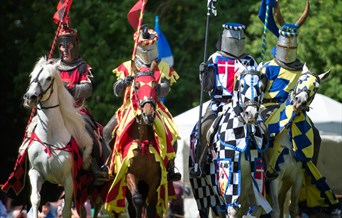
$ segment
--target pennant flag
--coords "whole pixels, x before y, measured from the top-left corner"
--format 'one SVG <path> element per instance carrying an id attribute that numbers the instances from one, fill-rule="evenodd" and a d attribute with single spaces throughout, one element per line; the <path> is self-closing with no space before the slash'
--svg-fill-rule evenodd
<path id="1" fill-rule="evenodd" d="M 215 17 L 217 15 L 217 11 L 214 5 L 214 3 L 218 0 L 208 0 L 207 5 L 208 11 L 211 12 Z"/>
<path id="2" fill-rule="evenodd" d="M 275 22 L 273 14 L 273 9 L 275 6 L 275 0 L 262 0 L 262 2 L 259 11 L 258 16 L 262 22 L 264 22 L 269 30 L 278 38 L 279 36 L 279 30 Z M 266 10 L 266 9 L 268 5 L 269 10 Z M 267 21 L 266 19 L 265 21 L 265 17 L 268 17 Z M 269 11 L 268 12 L 268 13 L 265 12 Z"/>
<path id="3" fill-rule="evenodd" d="M 68 16 L 67 16 L 70 10 L 72 2 L 72 0 L 60 0 L 57 6 L 57 10 L 54 15 L 53 18 L 54 21 L 57 25 L 58 23 L 59 22 L 65 23 L 67 22 Z"/>
<path id="4" fill-rule="evenodd" d="M 174 60 L 172 52 L 169 44 L 166 38 L 162 32 L 159 26 L 159 18 L 157 15 L 155 18 L 155 24 L 154 28 L 158 35 L 158 58 L 167 63 L 171 66 L 173 66 L 174 62 Z"/>
<path id="5" fill-rule="evenodd" d="M 140 14 L 139 13 L 141 9 L 142 11 L 143 0 L 138 0 L 136 4 L 131 8 L 127 15 L 128 21 L 134 30 L 137 30 L 138 27 Z"/>

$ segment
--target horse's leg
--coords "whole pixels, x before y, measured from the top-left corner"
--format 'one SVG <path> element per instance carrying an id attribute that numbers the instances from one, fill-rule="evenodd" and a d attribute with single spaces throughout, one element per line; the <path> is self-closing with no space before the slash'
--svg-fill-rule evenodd
<path id="1" fill-rule="evenodd" d="M 280 210 L 278 198 L 280 185 L 282 177 L 280 174 L 278 177 L 270 182 L 270 195 L 272 210 L 271 217 L 274 218 L 279 218 L 280 216 Z"/>
<path id="2" fill-rule="evenodd" d="M 129 215 L 129 217 L 136 217 L 136 213 L 132 198 L 132 195 L 130 191 L 128 189 L 126 192 L 126 196 L 127 204 L 128 202 L 127 208 Z"/>
<path id="3" fill-rule="evenodd" d="M 142 215 L 142 208 L 144 204 L 144 202 L 142 196 L 139 192 L 137 186 L 137 180 L 135 176 L 131 173 L 127 173 L 126 178 L 127 186 L 132 195 L 132 199 L 136 212 L 136 217 L 140 218 Z"/>
<path id="4" fill-rule="evenodd" d="M 288 202 L 287 201 L 285 205 L 285 199 L 286 200 L 287 198 L 288 200 L 287 195 L 292 183 L 288 181 L 284 180 L 283 179 L 282 185 L 280 189 L 278 199 L 280 211 L 280 214 L 284 214 L 285 209 L 284 208 L 286 204 L 287 206 L 288 204 Z"/>
<path id="5" fill-rule="evenodd" d="M 66 177 L 64 183 L 64 188 L 65 192 L 64 199 L 64 207 L 62 213 L 65 218 L 71 217 L 71 209 L 73 197 L 74 191 L 73 182 L 73 178 L 71 173 L 67 176 Z"/>
<path id="6" fill-rule="evenodd" d="M 149 190 L 148 194 L 149 204 L 147 208 L 147 216 L 148 218 L 152 218 L 157 217 L 156 210 L 156 206 L 158 202 L 158 195 L 157 191 L 160 181 L 158 180 L 152 180 L 149 185 Z M 163 215 L 162 214 L 158 214 L 158 217 L 163 217 Z"/>
<path id="7" fill-rule="evenodd" d="M 30 198 L 32 206 L 33 216 L 35 218 L 39 217 L 38 216 L 38 208 L 40 204 L 41 198 L 40 193 L 43 182 L 42 178 L 39 172 L 35 169 L 30 169 L 28 173 L 32 189 Z"/>
<path id="8" fill-rule="evenodd" d="M 291 203 L 289 209 L 291 217 L 295 217 L 298 215 L 299 207 L 299 196 L 302 185 L 304 178 L 304 172 L 301 168 L 301 163 L 296 165 L 297 170 L 298 168 L 300 169 L 300 173 L 297 173 L 296 178 L 293 185 L 292 184 L 291 195 Z"/>

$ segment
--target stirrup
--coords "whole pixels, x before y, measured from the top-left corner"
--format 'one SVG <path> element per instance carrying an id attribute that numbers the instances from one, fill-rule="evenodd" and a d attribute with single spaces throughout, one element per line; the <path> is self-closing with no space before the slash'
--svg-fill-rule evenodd
<path id="1" fill-rule="evenodd" d="M 170 182 L 172 182 L 181 180 L 181 174 L 177 172 L 171 171 L 169 173 L 168 171 L 167 180 Z"/>
<path id="2" fill-rule="evenodd" d="M 111 179 L 109 173 L 109 169 L 107 165 L 102 165 L 99 171 L 96 172 L 95 177 L 96 177 L 95 180 L 101 182 L 106 182 L 110 180 Z"/>

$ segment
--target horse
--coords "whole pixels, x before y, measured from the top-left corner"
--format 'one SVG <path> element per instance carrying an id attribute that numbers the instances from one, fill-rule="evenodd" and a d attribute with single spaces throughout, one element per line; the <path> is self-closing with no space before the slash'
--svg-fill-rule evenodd
<path id="1" fill-rule="evenodd" d="M 309 109 L 310 104 L 314 98 L 319 86 L 320 82 L 328 76 L 329 72 L 318 75 L 311 72 L 304 64 L 301 76 L 286 101 L 280 105 L 279 109 L 274 110 L 266 122 L 268 129 L 270 138 L 273 142 L 266 152 L 266 162 L 269 162 L 273 155 L 280 155 L 274 159 L 276 162 L 275 170 L 278 175 L 274 180 L 269 181 L 269 193 L 272 210 L 271 216 L 279 218 L 284 212 L 284 206 L 287 193 L 291 189 L 291 202 L 289 208 L 291 217 L 296 217 L 299 212 L 299 199 L 301 190 L 307 173 L 307 169 L 315 167 L 312 160 L 314 155 L 313 144 L 312 122 L 306 113 Z M 306 134 L 298 133 L 305 129 Z M 308 137 L 305 136 L 307 133 Z"/>
<path id="2" fill-rule="evenodd" d="M 28 128 L 28 137 L 20 149 L 23 153 L 27 151 L 27 155 L 29 162 L 29 169 L 28 173 L 32 190 L 30 198 L 34 218 L 38 216 L 38 208 L 41 202 L 41 191 L 42 187 L 45 182 L 60 185 L 64 188 L 64 207 L 62 213 L 63 217 L 71 217 L 71 209 L 73 200 L 76 207 L 82 218 L 86 216 L 83 204 L 89 197 L 92 200 L 100 196 L 107 187 L 105 185 L 95 187 L 92 183 L 95 175 L 89 171 L 89 167 L 91 164 L 93 146 L 97 145 L 92 138 L 86 129 L 85 122 L 80 113 L 80 108 L 74 108 L 74 99 L 64 86 L 63 81 L 61 80 L 58 68 L 59 62 L 41 57 L 35 65 L 33 70 L 30 75 L 30 82 L 24 97 L 24 106 L 28 108 L 35 108 L 37 112 Z M 102 205 L 101 201 L 97 201 L 94 204 L 96 218 Z"/>
<path id="3" fill-rule="evenodd" d="M 264 152 L 267 140 L 258 118 L 258 113 L 262 98 L 262 93 L 260 87 L 260 72 L 261 64 L 258 68 L 252 67 L 247 67 L 242 73 L 237 73 L 234 88 L 234 94 L 232 98 L 232 103 L 226 105 L 221 114 L 216 118 L 207 135 L 207 139 L 210 147 L 206 158 L 211 166 L 207 167 L 206 174 L 201 178 L 190 178 L 191 185 L 202 217 L 209 216 L 202 211 L 210 206 L 224 213 L 229 217 L 241 217 L 246 214 L 251 207 L 261 205 L 265 210 L 269 211 L 270 207 L 268 203 L 262 196 L 262 180 L 263 164 L 260 152 Z M 254 216 L 260 214 L 262 211 L 258 209 L 253 211 Z M 191 143 L 191 149 L 196 141 L 193 133 Z M 258 181 L 251 174 L 258 175 L 259 179 Z M 215 204 L 210 204 L 213 198 Z M 190 161 L 194 159 L 191 155 Z M 209 196 L 204 195 L 209 192 Z"/>
<path id="4" fill-rule="evenodd" d="M 153 73 L 149 72 L 140 72 L 135 73 L 133 82 L 130 88 L 130 107 L 125 109 L 125 116 L 118 122 L 124 128 L 122 132 L 118 128 L 114 148 L 115 156 L 120 156 L 119 160 L 113 165 L 118 169 L 112 186 L 113 194 L 117 189 L 114 187 L 128 187 L 125 192 L 126 196 L 119 198 L 113 195 L 112 200 L 108 200 L 112 197 L 111 190 L 107 196 L 107 211 L 113 211 L 115 217 L 124 211 L 115 211 L 112 207 L 110 201 L 119 202 L 126 197 L 128 204 L 128 210 L 130 217 L 142 217 L 147 215 L 147 217 L 162 217 L 167 210 L 168 198 L 168 186 L 166 169 L 164 165 L 164 161 L 161 157 L 160 147 L 165 146 L 160 144 L 163 142 L 160 136 L 165 134 L 164 130 L 160 130 L 163 126 L 162 119 L 156 109 L 158 104 L 156 87 L 157 85 Z"/>
<path id="5" fill-rule="evenodd" d="M 73 104 L 74 99 L 64 87 L 56 64 L 42 56 L 39 61 L 35 64 L 34 68 L 30 75 L 31 79 L 27 90 L 23 97 L 25 108 L 37 108 L 37 114 L 30 126 L 32 133 L 26 143 L 27 154 L 29 162 L 29 169 L 28 174 L 32 190 L 30 198 L 33 211 L 33 217 L 38 217 L 38 210 L 41 198 L 40 193 L 42 186 L 45 181 L 55 184 L 59 184 L 64 187 L 65 195 L 65 205 L 63 209 L 63 217 L 71 217 L 71 209 L 74 191 L 73 174 L 73 157 L 71 153 L 71 146 L 75 143 L 80 146 L 83 154 L 83 168 L 87 169 L 90 165 L 92 145 L 92 138 L 87 134 L 84 121 Z"/>

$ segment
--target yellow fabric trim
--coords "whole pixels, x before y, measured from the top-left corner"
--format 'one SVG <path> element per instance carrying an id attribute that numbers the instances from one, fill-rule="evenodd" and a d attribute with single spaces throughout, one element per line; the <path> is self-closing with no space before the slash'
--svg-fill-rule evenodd
<path id="1" fill-rule="evenodd" d="M 124 79 L 125 77 L 125 75 L 123 71 L 119 71 L 118 68 L 116 68 L 112 71 L 114 75 L 117 75 L 115 76 L 119 79 Z M 131 69 L 131 62 L 130 60 L 123 63 L 123 64 L 126 68 L 128 72 L 129 76 L 130 75 L 132 74 Z"/>
<path id="2" fill-rule="evenodd" d="M 328 205 L 324 202 L 326 198 L 322 198 L 320 192 L 315 185 L 312 184 L 311 180 L 312 180 L 311 176 L 309 176 L 305 171 L 305 176 L 304 181 L 299 197 L 299 202 L 306 202 L 306 203 L 309 208 L 320 207 L 326 207 L 330 206 Z M 312 161 L 308 161 L 310 162 L 307 162 L 308 170 L 312 173 L 314 178 L 316 181 L 322 178 L 322 176 L 315 165 L 314 165 Z M 334 199 L 334 195 L 331 189 L 330 189 L 326 191 L 325 192 L 326 196 L 330 203 L 331 204 L 333 205 L 338 203 L 338 199 Z"/>
<path id="3" fill-rule="evenodd" d="M 173 71 L 171 76 L 169 75 L 170 73 L 170 65 L 165 62 L 161 61 L 160 61 L 158 65 L 159 71 L 160 69 L 161 77 L 161 78 L 165 78 L 169 80 L 170 80 L 170 85 L 172 86 L 179 78 L 179 76 L 177 72 L 175 71 Z"/>

